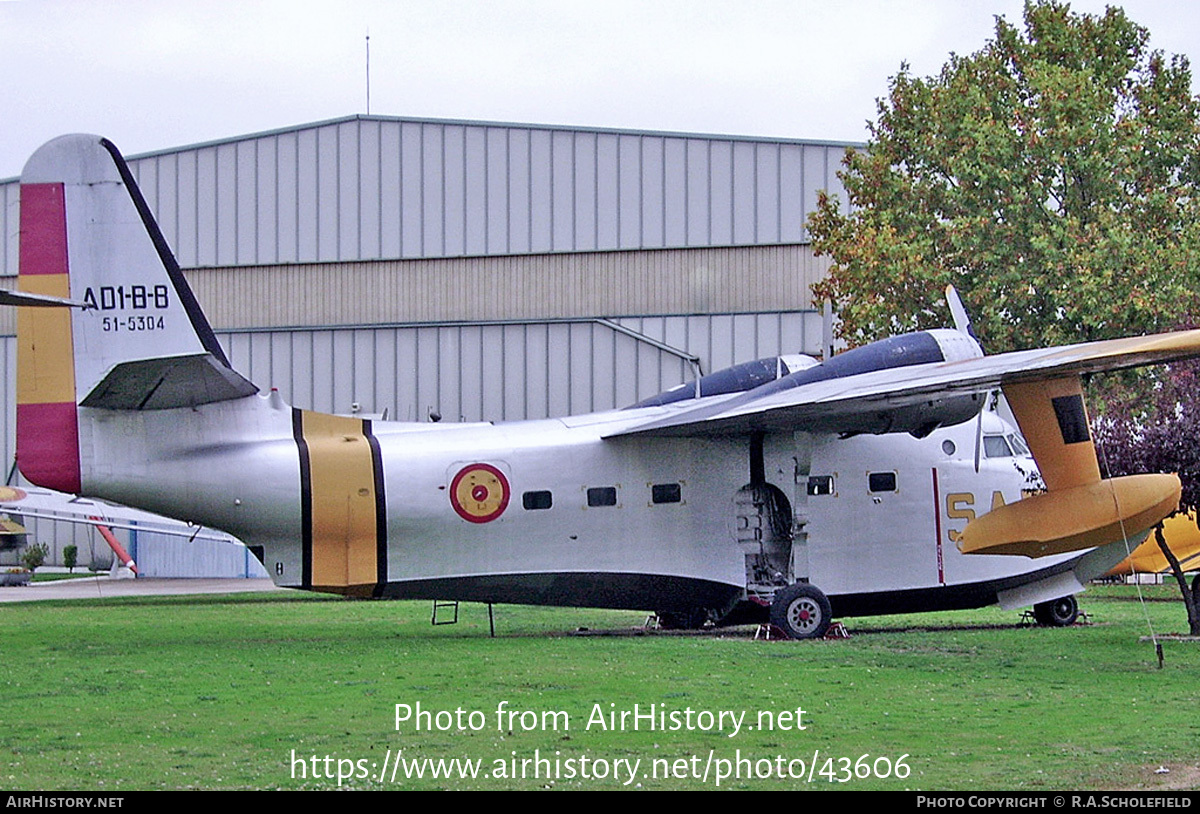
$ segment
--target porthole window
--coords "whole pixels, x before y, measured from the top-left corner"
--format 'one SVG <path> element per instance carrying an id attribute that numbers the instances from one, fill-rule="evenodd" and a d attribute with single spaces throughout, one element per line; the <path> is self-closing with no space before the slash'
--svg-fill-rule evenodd
<path id="1" fill-rule="evenodd" d="M 552 498 L 552 493 L 547 490 L 540 490 L 536 491 L 528 491 L 523 493 L 522 498 L 523 508 L 526 510 L 543 510 L 550 509 L 553 503 Z"/>
<path id="2" fill-rule="evenodd" d="M 673 503 L 681 503 L 681 485 L 678 483 L 652 484 L 652 503 L 656 504 Z"/>
<path id="3" fill-rule="evenodd" d="M 587 503 L 588 507 L 598 507 L 615 506 L 617 502 L 617 492 L 616 487 L 609 486 L 607 487 L 592 487 L 587 489 Z"/>
<path id="4" fill-rule="evenodd" d="M 869 491 L 873 493 L 884 492 L 895 492 L 897 488 L 896 472 L 877 472 L 868 474 L 869 486 Z"/>
<path id="5" fill-rule="evenodd" d="M 807 489 L 807 494 L 810 496 L 831 495 L 833 491 L 833 476 L 810 476 L 808 480 Z"/>

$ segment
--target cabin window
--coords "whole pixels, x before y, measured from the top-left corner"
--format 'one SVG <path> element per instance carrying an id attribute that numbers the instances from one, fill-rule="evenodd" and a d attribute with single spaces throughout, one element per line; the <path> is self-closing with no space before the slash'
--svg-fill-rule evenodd
<path id="1" fill-rule="evenodd" d="M 526 510 L 544 510 L 552 508 L 552 494 L 549 490 L 525 491 L 522 497 L 523 508 Z"/>
<path id="2" fill-rule="evenodd" d="M 833 493 L 833 476 L 810 476 L 808 480 L 807 493 L 810 496 L 829 495 Z"/>
<path id="3" fill-rule="evenodd" d="M 596 507 L 615 506 L 617 502 L 617 492 L 616 487 L 608 486 L 610 487 L 592 487 L 587 489 L 587 503 L 588 507 Z"/>
<path id="4" fill-rule="evenodd" d="M 874 473 L 868 473 L 869 491 L 873 493 L 880 492 L 893 492 L 897 491 L 897 480 L 895 472 L 876 472 Z"/>
<path id="5" fill-rule="evenodd" d="M 656 504 L 673 503 L 681 503 L 681 485 L 678 483 L 652 484 L 652 503 Z"/>

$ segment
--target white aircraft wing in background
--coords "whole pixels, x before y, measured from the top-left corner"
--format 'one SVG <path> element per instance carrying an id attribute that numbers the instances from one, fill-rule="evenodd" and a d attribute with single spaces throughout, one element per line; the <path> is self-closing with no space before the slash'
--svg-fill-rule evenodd
<path id="1" fill-rule="evenodd" d="M 190 540 L 199 539 L 228 542 L 237 542 L 235 537 L 205 527 L 181 522 L 148 512 L 93 499 L 77 497 L 45 489 L 26 487 L 0 486 L 0 513 L 16 514 L 21 516 L 93 526 L 99 523 L 111 528 L 132 529 L 186 538 Z"/>

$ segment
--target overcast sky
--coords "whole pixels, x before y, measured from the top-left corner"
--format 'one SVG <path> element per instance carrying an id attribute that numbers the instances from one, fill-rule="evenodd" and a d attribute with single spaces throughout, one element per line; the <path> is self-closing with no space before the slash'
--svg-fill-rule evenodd
<path id="1" fill-rule="evenodd" d="M 349 0 L 340 3 L 279 0 L 0 0 L 0 178 L 17 176 L 30 152 L 54 135 L 84 131 L 105 135 L 131 154 L 367 112 L 365 35 L 370 34 L 370 110 L 372 114 L 857 141 L 867 139 L 866 123 L 903 60 L 922 76 L 936 73 L 951 52 L 971 53 L 993 34 L 995 14 L 1018 23 L 1022 8 L 1020 0 L 596 0 L 589 2 L 538 0 Z M 1193 57 L 1200 46 L 1200 3 L 1165 0 L 1132 0 L 1122 4 L 1131 18 L 1150 29 L 1152 47 Z M 1105 2 L 1074 2 L 1077 11 L 1102 12 Z"/>

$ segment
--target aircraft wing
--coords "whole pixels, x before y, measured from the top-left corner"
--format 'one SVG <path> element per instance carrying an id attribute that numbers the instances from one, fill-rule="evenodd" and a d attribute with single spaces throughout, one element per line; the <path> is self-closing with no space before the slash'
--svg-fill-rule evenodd
<path id="1" fill-rule="evenodd" d="M 86 498 L 80 498 L 50 490 L 22 487 L 0 486 L 0 513 L 87 525 L 102 524 L 110 528 L 131 529 L 188 538 L 236 542 L 235 537 L 200 526 L 191 525 L 139 510 Z"/>
<path id="2" fill-rule="evenodd" d="M 1200 356 L 1200 330 L 1178 332 L 1013 352 L 978 358 L 877 370 L 789 387 L 785 378 L 732 397 L 667 406 L 654 418 L 616 430 L 605 437 L 632 435 L 677 436 L 724 436 L 759 431 L 799 431 L 836 433 L 910 431 L 915 427 L 897 419 L 906 411 L 935 410 L 954 399 L 977 398 L 998 387 L 1057 379 L 1087 373 L 1116 370 Z"/>

